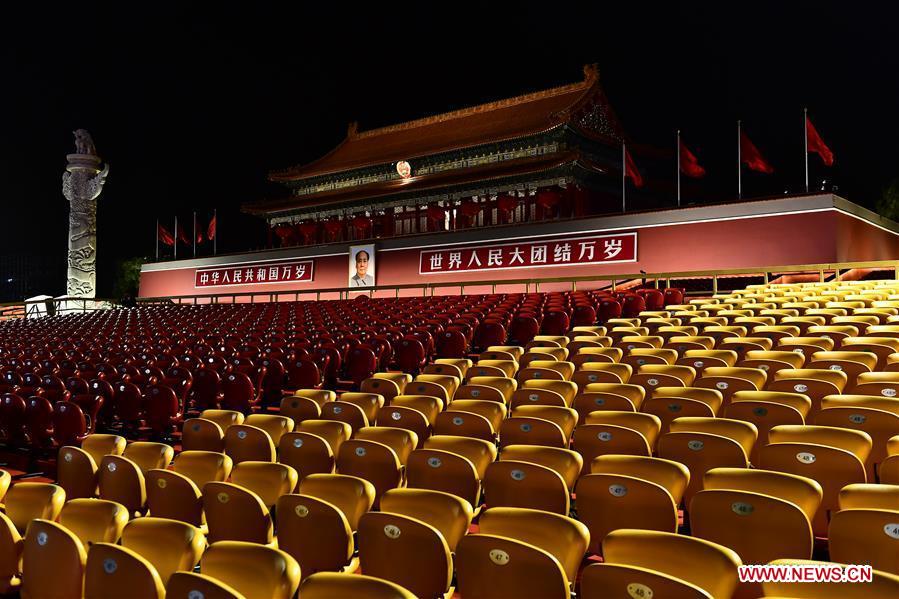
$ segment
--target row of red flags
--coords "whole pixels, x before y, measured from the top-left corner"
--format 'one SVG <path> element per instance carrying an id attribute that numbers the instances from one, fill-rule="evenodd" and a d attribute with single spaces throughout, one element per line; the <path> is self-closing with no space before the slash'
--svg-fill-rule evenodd
<path id="1" fill-rule="evenodd" d="M 211 241 L 215 239 L 216 233 L 216 215 L 214 215 L 205 229 L 201 228 L 197 229 L 196 243 L 201 244 L 206 241 Z M 175 236 L 162 224 L 158 222 L 157 229 L 157 235 L 160 242 L 167 246 L 175 246 Z M 178 241 L 186 245 L 191 245 L 192 242 L 182 223 L 178 223 L 176 233 Z"/>
<path id="2" fill-rule="evenodd" d="M 774 170 L 773 166 L 767 161 L 743 130 L 740 130 L 740 160 L 751 170 L 766 174 L 772 174 Z M 805 121 L 807 145 L 807 152 L 818 154 L 825 165 L 829 167 L 833 165 L 834 159 L 833 153 L 820 136 L 810 119 L 806 117 Z M 696 156 L 680 140 L 680 169 L 682 173 L 691 178 L 700 178 L 706 175 L 706 169 L 700 165 Z M 629 152 L 625 148 L 625 174 L 637 188 L 643 187 L 644 181 L 635 164 Z"/>

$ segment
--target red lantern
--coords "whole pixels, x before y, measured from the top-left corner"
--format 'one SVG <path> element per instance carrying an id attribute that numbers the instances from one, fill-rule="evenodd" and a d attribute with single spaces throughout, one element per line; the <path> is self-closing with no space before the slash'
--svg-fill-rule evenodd
<path id="1" fill-rule="evenodd" d="M 497 207 L 502 211 L 506 212 L 510 212 L 516 209 L 518 205 L 518 198 L 512 195 L 508 194 L 503 194 L 497 197 Z"/>
<path id="2" fill-rule="evenodd" d="M 536 200 L 537 204 L 546 209 L 554 207 L 560 200 L 560 192 L 555 188 L 545 188 L 539 190 L 536 196 Z"/>
<path id="3" fill-rule="evenodd" d="M 315 239 L 318 228 L 318 224 L 313 221 L 305 222 L 299 225 L 299 230 L 303 237 L 304 243 L 309 244 L 313 243 Z"/>
<path id="4" fill-rule="evenodd" d="M 335 234 L 340 231 L 343 227 L 343 222 L 339 220 L 330 220 L 323 223 L 323 225 L 326 231 L 330 234 Z"/>
<path id="5" fill-rule="evenodd" d="M 289 240 L 292 235 L 292 227 L 288 224 L 280 224 L 274 227 L 274 232 L 278 237 L 282 246 L 287 245 Z"/>
<path id="6" fill-rule="evenodd" d="M 441 207 L 432 205 L 427 207 L 427 216 L 429 220 L 435 221 L 439 222 L 445 220 L 446 215 L 446 211 Z"/>
<path id="7" fill-rule="evenodd" d="M 481 204 L 473 201 L 466 201 L 461 205 L 460 209 L 463 215 L 469 218 L 475 217 L 481 212 L 482 208 Z"/>

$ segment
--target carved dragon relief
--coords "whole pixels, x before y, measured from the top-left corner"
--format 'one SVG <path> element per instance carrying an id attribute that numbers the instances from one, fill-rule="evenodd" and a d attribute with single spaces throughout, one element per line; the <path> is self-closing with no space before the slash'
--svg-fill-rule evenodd
<path id="1" fill-rule="evenodd" d="M 68 155 L 68 164 L 62 178 L 62 193 L 70 203 L 69 223 L 67 295 L 79 297 L 93 297 L 95 293 L 96 265 L 97 201 L 102 191 L 109 169 L 108 163 L 100 170 L 101 162 L 90 134 L 84 128 L 74 131 L 76 153 Z"/>

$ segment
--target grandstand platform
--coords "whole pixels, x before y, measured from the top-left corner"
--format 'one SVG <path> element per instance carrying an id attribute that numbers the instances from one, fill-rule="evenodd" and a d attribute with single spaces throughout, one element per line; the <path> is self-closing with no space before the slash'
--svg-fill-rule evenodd
<path id="1" fill-rule="evenodd" d="M 760 268 L 769 265 L 798 265 L 890 260 L 899 255 L 899 225 L 832 193 L 658 210 L 576 219 L 555 220 L 372 240 L 376 257 L 376 287 L 385 287 L 381 295 L 394 295 L 391 287 L 447 283 L 495 282 L 499 283 L 530 278 L 596 278 L 596 284 L 605 284 L 616 275 L 639 276 L 640 271 L 660 273 Z M 263 296 L 281 292 L 331 290 L 347 288 L 350 248 L 362 242 L 346 242 L 147 264 L 141 270 L 140 294 L 141 298 L 253 293 Z M 225 273 L 283 264 L 304 266 L 306 277 L 275 282 L 201 282 L 202 273 Z M 568 261 L 554 261 L 551 254 L 546 263 L 510 262 L 516 246 L 530 254 L 534 245 L 550 244 L 550 250 L 567 241 L 573 249 Z M 605 241 L 622 242 L 623 251 L 607 259 L 601 250 Z M 580 242 L 595 243 L 593 260 L 579 260 Z M 490 248 L 502 248 L 504 264 L 487 267 Z M 462 251 L 462 264 L 450 269 L 450 251 Z M 470 293 L 493 292 L 492 284 L 466 287 Z M 477 264 L 467 269 L 473 251 L 480 250 Z M 441 266 L 431 268 L 430 257 L 439 255 Z M 400 295 L 421 293 L 404 289 Z M 524 290 L 519 286 L 505 288 L 511 291 Z"/>
<path id="2" fill-rule="evenodd" d="M 152 305 L 1 322 L 0 452 L 8 466 L 0 473 L 1 573 L 7 590 L 30 596 L 61 596 L 83 584 L 86 596 L 211 597 L 379 597 L 683 597 L 895 597 L 899 591 L 899 321 L 899 279 L 760 284 L 688 301 L 677 288 L 456 295 L 194 306 Z M 827 567 L 836 563 L 869 565 L 870 582 L 862 584 L 803 583 L 740 581 L 737 571 L 745 564 Z M 48 541 L 55 549 L 53 561 L 40 558 Z"/>

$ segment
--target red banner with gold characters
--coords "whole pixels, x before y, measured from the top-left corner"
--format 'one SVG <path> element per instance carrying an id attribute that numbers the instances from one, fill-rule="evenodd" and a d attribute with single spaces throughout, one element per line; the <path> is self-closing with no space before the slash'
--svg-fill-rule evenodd
<path id="1" fill-rule="evenodd" d="M 314 260 L 309 260 L 272 263 L 260 263 L 200 269 L 195 270 L 195 287 L 204 288 L 241 285 L 239 286 L 265 284 L 311 282 L 313 277 Z"/>
<path id="2" fill-rule="evenodd" d="M 420 275 L 460 272 L 485 271 L 530 268 L 637 262 L 637 232 L 619 234 L 595 235 L 586 237 L 554 239 L 488 246 L 458 247 L 435 250 L 420 251 Z"/>

